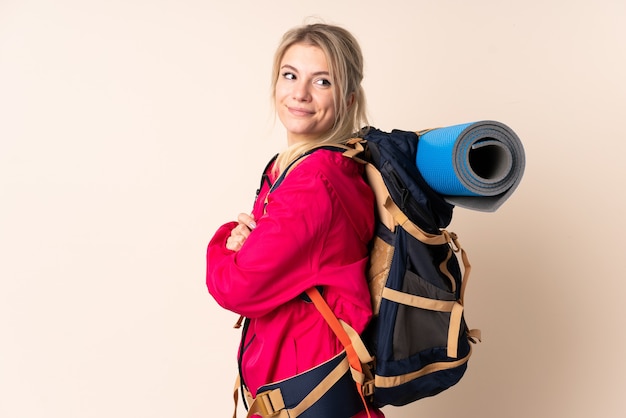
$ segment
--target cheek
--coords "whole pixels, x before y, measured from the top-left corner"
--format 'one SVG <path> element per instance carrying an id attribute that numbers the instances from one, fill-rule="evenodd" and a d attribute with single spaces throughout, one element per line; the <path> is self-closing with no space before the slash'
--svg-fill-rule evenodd
<path id="1" fill-rule="evenodd" d="M 334 120 L 336 112 L 334 101 L 332 97 L 333 96 L 325 98 L 324 104 L 325 112 L 325 117 L 328 119 Z"/>

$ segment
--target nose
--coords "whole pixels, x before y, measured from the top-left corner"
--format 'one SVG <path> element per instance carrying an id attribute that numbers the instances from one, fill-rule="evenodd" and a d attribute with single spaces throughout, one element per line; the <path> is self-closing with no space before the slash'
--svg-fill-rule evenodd
<path id="1" fill-rule="evenodd" d="M 298 82 L 294 83 L 292 92 L 292 96 L 294 100 L 304 102 L 311 100 L 311 96 L 308 83 L 298 80 Z"/>

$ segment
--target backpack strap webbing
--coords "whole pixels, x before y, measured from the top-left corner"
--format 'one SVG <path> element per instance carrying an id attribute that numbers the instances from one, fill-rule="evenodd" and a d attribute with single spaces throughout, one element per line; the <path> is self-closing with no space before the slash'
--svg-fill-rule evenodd
<path id="1" fill-rule="evenodd" d="M 457 358 L 458 354 L 458 337 L 461 329 L 463 309 L 463 305 L 458 301 L 452 301 L 433 299 L 414 295 L 385 287 L 382 292 L 382 298 L 404 305 L 432 311 L 450 313 L 450 318 L 448 330 L 447 345 L 447 355 L 451 358 Z"/>
<path id="2" fill-rule="evenodd" d="M 334 314 L 320 293 L 318 289 L 314 287 L 307 290 L 306 293 L 324 318 L 344 347 L 346 351 L 352 374 L 354 380 L 360 397 L 364 405 L 368 418 L 371 418 L 368 405 L 365 397 L 363 388 L 365 383 L 366 373 L 364 373 L 362 363 L 358 353 L 350 337 L 339 320 Z M 363 356 L 363 350 L 368 351 L 364 348 L 359 350 Z M 368 352 L 367 356 L 371 362 L 371 358 Z M 366 367 L 366 370 L 371 377 L 369 371 Z"/>
<path id="3" fill-rule="evenodd" d="M 236 418 L 237 413 L 237 409 L 239 397 L 239 391 L 241 387 L 240 377 L 238 373 L 237 375 L 234 387 L 233 392 L 234 407 L 233 418 Z"/>
<path id="4" fill-rule="evenodd" d="M 375 385 L 379 388 L 391 388 L 396 387 L 426 375 L 440 371 L 452 369 L 462 365 L 462 364 L 467 363 L 472 353 L 472 348 L 470 344 L 470 348 L 468 354 L 464 357 L 451 361 L 447 361 L 431 363 L 416 371 L 397 376 L 385 376 L 375 375 Z"/>

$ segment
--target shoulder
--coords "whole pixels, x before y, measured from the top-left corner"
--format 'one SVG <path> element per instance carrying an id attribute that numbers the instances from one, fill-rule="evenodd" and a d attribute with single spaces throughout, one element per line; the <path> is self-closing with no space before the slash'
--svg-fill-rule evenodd
<path id="1" fill-rule="evenodd" d="M 354 177 L 361 178 L 363 168 L 362 165 L 350 158 L 343 155 L 341 151 L 330 150 L 326 149 L 320 149 L 315 151 L 304 159 L 300 164 L 302 172 L 317 172 L 329 179 L 336 179 Z"/>
<path id="2" fill-rule="evenodd" d="M 372 190 L 365 181 L 363 173 L 364 165 L 346 156 L 340 151 L 325 149 L 318 149 L 299 161 L 297 165 L 288 173 L 276 191 L 295 192 L 302 195 L 305 190 L 315 189 L 317 193 L 325 193 L 333 199 L 351 199 L 355 196 L 362 196 L 369 198 Z"/>
<path id="3" fill-rule="evenodd" d="M 321 149 L 314 152 L 302 161 L 300 165 L 292 173 L 304 181 L 310 180 L 319 186 L 322 184 L 334 200 L 340 201 L 344 206 L 349 207 L 364 204 L 368 209 L 373 203 L 373 192 L 365 180 L 364 175 L 364 165 L 346 156 L 340 151 Z"/>
<path id="4" fill-rule="evenodd" d="M 372 190 L 366 182 L 363 173 L 363 165 L 348 157 L 344 156 L 342 152 L 324 149 L 319 149 L 302 160 L 285 179 L 284 185 L 277 188 L 278 193 L 284 193 L 285 202 L 289 202 L 289 207 L 300 206 L 303 213 L 312 212 L 316 218 L 324 216 L 328 219 L 341 219 L 352 224 L 362 242 L 368 242 L 373 234 L 374 216 L 374 195 Z M 293 199 L 293 195 L 297 195 L 299 199 Z M 332 210 L 324 210 L 332 207 Z"/>

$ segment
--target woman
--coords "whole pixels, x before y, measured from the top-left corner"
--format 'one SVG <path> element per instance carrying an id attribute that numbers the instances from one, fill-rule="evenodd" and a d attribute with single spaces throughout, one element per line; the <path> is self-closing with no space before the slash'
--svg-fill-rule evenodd
<path id="1" fill-rule="evenodd" d="M 251 214 L 239 214 L 237 221 L 221 226 L 210 242 L 207 251 L 207 285 L 210 293 L 222 307 L 249 318 L 242 340 L 239 357 L 241 379 L 253 399 L 263 385 L 287 379 L 328 361 L 344 349 L 322 316 L 302 293 L 316 286 L 336 316 L 350 325 L 358 332 L 363 331 L 371 317 L 370 299 L 365 276 L 369 242 L 374 233 L 374 199 L 372 191 L 363 179 L 361 165 L 333 150 L 319 149 L 304 158 L 297 157 L 321 144 L 331 145 L 344 142 L 366 124 L 364 91 L 361 86 L 363 63 L 360 47 L 352 35 L 340 27 L 322 24 L 314 24 L 292 29 L 285 34 L 275 54 L 272 83 L 276 112 L 286 130 L 288 146 L 266 170 Z M 296 160 L 279 187 L 271 186 L 288 165 Z M 383 417 L 382 413 L 369 407 L 370 416 Z M 355 417 L 365 417 L 368 413 L 363 409 Z"/>

